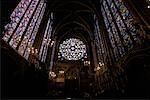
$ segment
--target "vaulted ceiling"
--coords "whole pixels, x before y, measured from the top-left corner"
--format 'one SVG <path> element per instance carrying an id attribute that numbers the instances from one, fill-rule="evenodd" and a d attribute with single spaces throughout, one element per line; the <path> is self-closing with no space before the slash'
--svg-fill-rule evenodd
<path id="1" fill-rule="evenodd" d="M 92 34 L 94 29 L 93 24 L 94 19 L 93 14 L 93 13 L 97 13 L 96 8 L 99 0 L 62 0 L 57 0 L 55 1 L 48 1 L 48 7 L 49 5 L 48 12 L 46 13 L 53 12 L 54 14 L 54 19 L 53 30 L 53 34 L 57 35 L 59 39 L 59 35 L 60 36 L 70 35 L 73 36 L 74 34 L 85 38 L 88 39 L 92 39 Z M 89 41 L 91 40 L 86 40 Z"/>
<path id="2" fill-rule="evenodd" d="M 49 12 L 54 12 L 54 16 L 53 33 L 58 36 L 62 36 L 63 34 L 72 33 L 71 35 L 75 33 L 79 34 L 86 38 L 87 39 L 92 39 L 92 34 L 94 29 L 93 26 L 93 13 L 97 14 L 97 17 L 100 18 L 102 17 L 99 15 L 100 11 L 100 5 L 99 1 L 101 0 L 47 0 L 47 14 L 48 16 Z M 2 22 L 2 30 L 4 29 L 3 27 L 8 23 L 10 19 L 9 17 L 12 12 L 19 2 L 21 0 L 2 0 L 2 4 L 1 4 L 3 9 L 2 10 L 1 18 Z M 142 16 L 144 16 L 145 20 L 149 23 L 150 15 L 149 9 L 147 9 L 147 5 L 145 2 L 145 0 L 132 0 L 133 5 L 135 5 L 135 7 Z M 129 1 L 131 0 L 126 0 Z"/>
<path id="3" fill-rule="evenodd" d="M 54 17 L 53 34 L 54 34 L 59 37 L 57 38 L 67 35 L 72 35 L 76 33 L 76 35 L 79 35 L 85 38 L 88 42 L 91 40 L 93 40 L 93 34 L 92 34 L 94 30 L 93 23 L 94 19 L 93 14 L 94 12 L 101 21 L 102 16 L 100 14 L 100 1 L 102 0 L 47 0 L 48 3 L 47 14 L 48 16 L 49 12 L 53 12 L 54 13 Z M 133 5 L 129 5 L 132 6 L 134 6 L 139 12 L 148 23 L 150 23 L 149 21 L 150 17 L 149 19 L 150 14 L 147 8 L 147 5 L 145 0 L 134 0 L 132 1 L 128 0 L 125 2 L 132 2 Z M 130 7 L 132 8 L 134 7 Z"/>

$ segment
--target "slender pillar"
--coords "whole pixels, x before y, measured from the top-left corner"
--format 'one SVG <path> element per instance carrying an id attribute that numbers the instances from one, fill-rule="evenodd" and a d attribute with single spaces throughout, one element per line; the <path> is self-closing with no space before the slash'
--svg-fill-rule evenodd
<path id="1" fill-rule="evenodd" d="M 96 53 L 94 40 L 92 43 L 91 41 L 92 51 L 94 63 L 95 69 L 98 65 L 97 56 Z"/>
<path id="2" fill-rule="evenodd" d="M 50 65 L 49 69 L 52 69 L 54 62 L 54 58 L 56 46 L 56 40 L 55 38 L 54 43 L 52 47 L 52 52 L 51 56 Z"/>

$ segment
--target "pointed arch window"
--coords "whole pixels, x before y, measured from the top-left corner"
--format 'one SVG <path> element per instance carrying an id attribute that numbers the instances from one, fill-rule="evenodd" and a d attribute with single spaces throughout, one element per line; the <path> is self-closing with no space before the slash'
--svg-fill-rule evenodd
<path id="1" fill-rule="evenodd" d="M 133 16 L 132 15 L 129 11 L 128 9 L 122 0 L 114 0 L 115 3 L 120 13 L 121 14 L 124 21 L 128 30 L 131 34 L 135 42 L 139 43 L 140 42 L 140 38 L 138 32 L 133 24 L 134 20 Z"/>
<path id="2" fill-rule="evenodd" d="M 138 43 L 139 41 L 139 37 L 137 32 L 136 31 L 135 27 L 132 22 L 133 21 L 133 17 L 125 5 L 122 0 L 102 0 L 101 5 L 101 11 L 104 19 L 105 25 L 107 29 L 112 48 L 113 48 L 114 55 L 116 59 L 116 61 L 119 57 L 124 55 L 126 51 L 127 51 L 133 47 L 135 43 Z"/>
<path id="3" fill-rule="evenodd" d="M 36 24 L 38 24 L 38 22 L 37 22 L 39 17 L 41 16 L 39 16 L 41 11 L 44 4 L 44 3 L 45 2 L 41 1 L 37 8 L 36 12 L 34 14 L 32 19 L 26 32 L 25 33 L 23 40 L 21 41 L 21 45 L 19 47 L 18 51 L 22 56 L 25 52 L 27 47 L 28 48 L 31 48 L 27 46 L 30 44 L 31 40 L 35 38 L 35 35 L 31 35 L 34 34 L 33 32 L 35 28 Z"/>
<path id="4" fill-rule="evenodd" d="M 105 62 L 105 56 L 106 58 L 105 54 L 104 45 L 101 34 L 100 29 L 98 18 L 97 19 L 96 15 L 94 15 L 94 33 L 96 48 L 98 58 L 98 62 Z"/>
<path id="5" fill-rule="evenodd" d="M 31 0 L 21 0 L 21 2 L 19 2 L 19 3 L 12 13 L 10 17 L 11 20 L 12 21 L 5 26 L 5 31 L 6 31 L 4 36 L 3 39 L 4 40 L 7 42 L 13 33 L 19 23 L 23 16 L 25 12 L 29 6 L 31 2 Z"/>
<path id="6" fill-rule="evenodd" d="M 53 20 L 53 13 L 51 13 L 49 18 L 47 24 L 44 35 L 40 49 L 39 55 L 39 59 L 43 62 L 45 62 L 47 54 L 49 44 L 51 46 L 53 46 L 51 45 L 55 42 L 50 39 L 51 37 L 52 28 Z"/>
<path id="7" fill-rule="evenodd" d="M 24 56 L 27 60 L 30 53 L 29 49 L 31 48 L 34 42 L 38 29 L 44 14 L 46 6 L 46 4 L 44 0 L 22 0 L 17 6 L 13 12 L 10 17 L 11 18 L 11 22 L 10 23 L 6 25 L 5 29 L 5 33 L 3 39 L 4 41 L 8 42 L 10 46 L 11 46 L 16 50 L 17 50 L 19 54 L 23 56 Z"/>
<path id="8" fill-rule="evenodd" d="M 15 48 L 19 45 L 18 44 L 21 40 L 21 38 L 29 22 L 31 17 L 32 17 L 32 15 L 35 10 L 39 0 L 33 0 L 30 5 L 30 6 L 26 12 L 18 27 L 14 33 L 9 43 L 13 48 Z"/>
<path id="9" fill-rule="evenodd" d="M 34 27 L 34 31 L 33 29 L 32 33 L 28 39 L 28 40 L 27 44 L 23 44 L 26 45 L 25 52 L 24 51 L 24 56 L 27 60 L 28 58 L 30 53 L 28 49 L 32 47 L 36 36 L 40 25 L 42 19 L 46 8 L 46 3 L 41 3 L 42 7 L 40 11 L 38 12 L 40 12 L 38 16 L 38 18 Z M 26 38 L 25 41 L 27 41 Z M 41 6 L 40 5 L 40 7 L 41 7 Z M 40 9 L 40 8 L 39 7 L 39 9 Z M 35 15 L 35 17 L 36 17 L 36 16 Z M 27 34 L 28 36 L 28 33 Z"/>

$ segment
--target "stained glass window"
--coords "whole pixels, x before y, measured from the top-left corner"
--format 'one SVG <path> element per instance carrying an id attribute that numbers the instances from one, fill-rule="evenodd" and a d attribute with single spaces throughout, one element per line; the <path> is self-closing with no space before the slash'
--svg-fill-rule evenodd
<path id="1" fill-rule="evenodd" d="M 38 29 L 39 27 L 44 14 L 46 6 L 46 4 L 45 2 L 42 8 L 42 10 L 37 21 L 36 25 L 32 34 L 30 38 L 25 52 L 24 57 L 27 59 L 29 57 L 29 53 L 28 48 L 31 48 L 34 42 L 36 35 L 38 31 Z"/>
<path id="2" fill-rule="evenodd" d="M 21 0 L 21 2 L 19 2 L 19 3 L 13 12 L 10 17 L 11 21 L 10 23 L 5 26 L 5 31 L 6 31 L 4 36 L 3 39 L 7 42 L 8 41 L 10 37 L 13 33 L 17 26 L 23 16 L 23 15 L 27 9 L 28 5 L 29 6 L 31 2 L 31 0 Z"/>
<path id="3" fill-rule="evenodd" d="M 41 11 L 44 3 L 43 4 L 43 0 L 41 0 L 39 5 L 38 6 L 38 7 L 35 13 L 34 14 L 33 19 L 32 19 L 28 28 L 26 32 L 22 41 L 21 40 L 21 45 L 19 47 L 18 52 L 22 55 L 23 55 L 29 41 L 29 39 L 35 37 L 31 35 L 33 34 L 32 33 L 35 27 L 37 21 L 39 17 Z M 32 36 L 32 37 L 31 38 L 31 36 Z"/>
<path id="4" fill-rule="evenodd" d="M 53 17 L 53 13 L 52 12 L 48 20 L 44 35 L 42 42 L 42 43 L 39 54 L 39 59 L 43 62 L 45 62 L 46 57 L 48 49 L 48 45 L 50 45 L 50 43 L 54 42 L 50 40 L 52 39 L 50 39 L 51 37 L 52 27 L 53 19 L 52 21 Z"/>
<path id="5" fill-rule="evenodd" d="M 57 56 L 61 56 L 60 55 L 67 60 L 79 60 L 85 57 L 86 54 L 87 56 L 86 51 L 86 46 L 81 40 L 74 38 L 69 38 L 71 39 L 66 39 L 66 40 L 61 43 L 63 44 L 60 44 L 59 49 L 59 55 Z"/>
<path id="6" fill-rule="evenodd" d="M 18 27 L 16 31 L 12 37 L 11 41 L 8 43 L 14 48 L 15 48 L 19 45 L 18 44 L 20 41 L 24 31 L 25 31 L 26 28 L 29 22 L 30 18 L 31 18 L 34 11 L 37 5 L 39 0 L 33 0 L 30 5 L 30 6 L 26 12 Z"/>
<path id="7" fill-rule="evenodd" d="M 116 59 L 120 56 L 122 56 L 125 52 L 125 50 L 128 50 L 132 48 L 133 47 L 133 43 L 134 41 L 138 42 L 139 40 L 138 33 L 137 35 L 136 30 L 132 23 L 133 19 L 133 18 L 129 11 L 125 5 L 122 0 L 104 0 L 102 1 L 101 10 L 102 14 L 104 18 L 105 25 L 107 29 L 109 37 L 113 50 Z"/>
<path id="8" fill-rule="evenodd" d="M 22 0 L 17 6 L 13 12 L 10 17 L 11 18 L 11 22 L 8 24 L 7 24 L 5 28 L 6 30 L 5 34 L 3 38 L 6 42 L 9 42 L 9 43 L 14 49 L 17 49 L 19 54 L 23 56 L 27 59 L 28 59 L 30 53 L 29 49 L 33 47 L 32 46 L 34 42 L 36 35 L 38 31 L 38 29 L 44 14 L 46 6 L 46 4 L 44 0 Z M 9 33 L 11 34 L 6 34 Z M 10 42 L 8 41 L 9 40 L 10 40 Z"/>
<path id="9" fill-rule="evenodd" d="M 117 1 L 119 0 L 114 0 L 114 2 L 115 2 L 118 9 L 122 16 L 124 21 L 127 26 L 128 31 L 130 32 L 133 38 L 137 43 L 140 42 L 140 41 L 137 30 L 136 30 L 134 25 L 133 24 L 134 21 L 132 20 L 134 20 L 132 15 L 127 8 L 123 1 L 121 0 Z"/>
<path id="10" fill-rule="evenodd" d="M 97 19 L 96 15 L 94 15 L 94 32 L 96 47 L 96 49 L 98 57 L 98 61 L 101 62 L 99 61 L 104 62 L 105 61 L 105 57 L 104 52 L 105 54 L 104 49 L 103 40 L 102 39 L 99 27 L 98 18 Z"/>
<path id="11" fill-rule="evenodd" d="M 118 47 L 117 49 L 118 45 L 117 47 L 117 42 L 120 42 L 120 39 L 118 35 L 118 32 L 113 21 L 112 20 L 112 14 L 111 16 L 110 11 L 108 9 L 108 6 L 107 9 L 108 10 L 109 12 L 106 12 L 104 8 L 103 7 L 102 5 L 101 10 L 104 17 L 104 21 L 108 32 L 108 34 L 112 48 L 113 48 L 114 55 L 116 60 L 117 60 L 119 56 Z M 106 2 L 103 2 L 103 5 L 106 5 Z M 107 17 L 108 16 L 110 17 Z"/>

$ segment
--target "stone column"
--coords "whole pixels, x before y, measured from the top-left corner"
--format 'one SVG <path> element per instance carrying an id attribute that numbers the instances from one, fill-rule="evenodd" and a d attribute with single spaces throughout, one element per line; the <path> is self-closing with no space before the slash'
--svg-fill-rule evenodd
<path id="1" fill-rule="evenodd" d="M 54 58 L 56 46 L 56 40 L 55 38 L 54 43 L 52 47 L 52 50 L 50 62 L 50 66 L 49 69 L 52 69 L 54 62 Z"/>
<path id="2" fill-rule="evenodd" d="M 92 43 L 91 41 L 92 51 L 94 63 L 95 68 L 98 67 L 98 64 L 96 52 L 94 40 Z"/>

